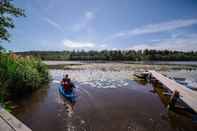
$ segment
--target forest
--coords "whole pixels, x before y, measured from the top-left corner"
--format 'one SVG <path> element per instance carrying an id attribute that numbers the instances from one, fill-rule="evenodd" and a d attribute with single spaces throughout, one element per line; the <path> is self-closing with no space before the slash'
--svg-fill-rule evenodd
<path id="1" fill-rule="evenodd" d="M 137 50 L 139 51 L 133 50 L 106 50 L 96 51 L 92 50 L 88 51 L 81 50 L 65 51 L 37 51 L 19 52 L 15 52 L 16 54 L 24 56 L 34 56 L 42 59 L 43 60 L 100 60 L 119 61 L 196 61 L 197 59 L 197 52 L 192 51 L 188 52 L 179 51 L 161 50 L 150 50 L 147 49 L 143 50 Z"/>

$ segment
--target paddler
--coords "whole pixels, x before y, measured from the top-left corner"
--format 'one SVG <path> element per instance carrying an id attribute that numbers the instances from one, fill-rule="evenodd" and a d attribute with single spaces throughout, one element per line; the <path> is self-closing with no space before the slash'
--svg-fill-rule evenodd
<path id="1" fill-rule="evenodd" d="M 64 87 L 64 91 L 67 91 L 72 92 L 73 90 L 73 88 L 75 88 L 74 84 L 72 83 L 67 73 L 63 78 L 61 82 L 61 85 Z"/>

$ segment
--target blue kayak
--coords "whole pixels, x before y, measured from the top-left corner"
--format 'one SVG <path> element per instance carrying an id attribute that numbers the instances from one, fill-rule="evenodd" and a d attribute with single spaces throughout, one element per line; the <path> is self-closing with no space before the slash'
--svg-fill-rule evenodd
<path id="1" fill-rule="evenodd" d="M 60 84 L 59 89 L 59 91 L 61 94 L 62 95 L 68 100 L 72 103 L 74 103 L 76 100 L 76 95 L 73 89 L 73 91 L 64 91 L 63 85 L 62 87 Z"/>

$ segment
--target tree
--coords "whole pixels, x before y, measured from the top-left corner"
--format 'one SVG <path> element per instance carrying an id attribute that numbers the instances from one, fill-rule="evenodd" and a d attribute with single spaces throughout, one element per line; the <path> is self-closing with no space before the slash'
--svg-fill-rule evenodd
<path id="1" fill-rule="evenodd" d="M 4 49 L 0 44 L 0 51 Z"/>
<path id="2" fill-rule="evenodd" d="M 25 10 L 15 7 L 14 4 L 13 5 L 12 0 L 0 0 L 0 42 L 4 40 L 6 41 L 10 41 L 9 40 L 10 35 L 8 30 L 14 28 L 15 26 L 14 27 L 13 17 L 25 16 L 24 11 Z"/>

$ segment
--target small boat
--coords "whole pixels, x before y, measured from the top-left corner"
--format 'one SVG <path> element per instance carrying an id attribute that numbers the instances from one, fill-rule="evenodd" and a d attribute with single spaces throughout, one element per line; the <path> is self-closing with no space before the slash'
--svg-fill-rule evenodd
<path id="1" fill-rule="evenodd" d="M 174 80 L 179 81 L 185 81 L 186 79 L 187 78 L 177 77 L 173 77 Z"/>
<path id="2" fill-rule="evenodd" d="M 135 72 L 134 75 L 135 77 L 143 79 L 147 79 L 145 78 L 150 74 L 147 72 Z"/>
<path id="3" fill-rule="evenodd" d="M 62 85 L 59 86 L 59 91 L 61 94 L 62 95 L 69 101 L 72 103 L 75 103 L 76 101 L 76 95 L 74 90 L 72 91 L 64 91 L 64 89 Z"/>

